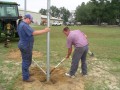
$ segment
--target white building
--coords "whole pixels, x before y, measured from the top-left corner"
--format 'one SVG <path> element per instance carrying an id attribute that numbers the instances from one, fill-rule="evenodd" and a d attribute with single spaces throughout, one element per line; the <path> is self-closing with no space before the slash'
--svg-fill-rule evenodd
<path id="1" fill-rule="evenodd" d="M 53 22 L 57 21 L 63 24 L 63 19 L 60 18 L 50 17 L 50 24 L 55 23 Z M 41 23 L 42 21 L 44 25 L 45 24 L 47 23 L 47 16 L 45 15 L 41 15 Z"/>
<path id="2" fill-rule="evenodd" d="M 30 11 L 26 11 L 26 13 L 28 13 L 32 15 L 33 16 L 33 20 L 35 24 L 39 25 L 43 24 L 41 25 L 46 25 L 47 21 L 47 16 L 46 15 L 42 15 L 39 13 Z M 60 21 L 58 22 L 63 23 L 63 20 L 60 18 L 50 17 L 50 24 L 54 22 L 55 21 Z M 24 10 L 19 10 L 19 16 L 25 17 L 24 16 Z"/>
<path id="3" fill-rule="evenodd" d="M 26 11 L 26 15 L 28 13 L 32 15 L 33 16 L 33 20 L 35 24 L 40 25 L 41 23 L 41 14 L 36 12 L 28 11 Z M 24 16 L 24 10 L 19 10 L 19 16 L 25 17 Z"/>

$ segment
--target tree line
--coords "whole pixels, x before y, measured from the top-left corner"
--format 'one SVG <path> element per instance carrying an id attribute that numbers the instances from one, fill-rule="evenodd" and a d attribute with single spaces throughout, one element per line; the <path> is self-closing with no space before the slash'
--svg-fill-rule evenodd
<path id="1" fill-rule="evenodd" d="M 90 0 L 89 2 L 85 3 L 84 2 L 80 5 L 76 7 L 75 13 L 75 17 L 74 22 L 81 22 L 83 24 L 101 25 L 101 23 L 107 23 L 111 25 L 113 25 L 120 24 L 120 0 Z M 59 8 L 58 8 L 55 6 L 51 6 L 50 11 L 51 9 L 51 16 L 56 17 L 61 17 L 65 23 L 66 22 L 67 22 L 69 18 L 67 17 L 70 17 L 70 11 L 63 7 Z M 46 15 L 47 10 L 43 9 L 42 9 L 38 12 L 44 15 Z"/>
<path id="2" fill-rule="evenodd" d="M 79 21 L 80 21 L 84 24 L 97 24 L 99 25 L 103 22 L 110 24 L 118 24 L 120 21 L 120 0 L 90 0 L 86 5 L 84 2 L 79 6 L 76 8 L 76 20 Z"/>
<path id="3" fill-rule="evenodd" d="M 58 8 L 55 6 L 51 6 L 50 9 L 51 10 L 50 13 L 51 16 L 54 17 L 63 19 L 63 22 L 67 22 L 68 20 L 69 15 L 70 17 L 70 11 L 64 7 Z M 38 12 L 41 13 L 43 15 L 47 15 L 47 10 L 46 9 L 42 9 Z"/>

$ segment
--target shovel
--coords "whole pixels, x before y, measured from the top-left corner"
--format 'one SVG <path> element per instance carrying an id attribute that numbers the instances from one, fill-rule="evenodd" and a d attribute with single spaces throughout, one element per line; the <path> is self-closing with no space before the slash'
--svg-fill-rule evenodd
<path id="1" fill-rule="evenodd" d="M 41 68 L 43 67 L 41 67 L 36 63 L 34 59 L 31 60 L 42 70 L 42 71 L 46 76 L 46 72 Z"/>
<path id="2" fill-rule="evenodd" d="M 50 71 L 50 75 L 61 63 L 67 58 L 63 58 L 61 61 L 61 62 L 60 62 Z"/>

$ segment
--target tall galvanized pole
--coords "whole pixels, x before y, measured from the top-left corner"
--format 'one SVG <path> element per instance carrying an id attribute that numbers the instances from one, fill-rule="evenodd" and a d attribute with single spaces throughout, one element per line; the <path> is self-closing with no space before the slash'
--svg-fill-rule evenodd
<path id="1" fill-rule="evenodd" d="M 47 35 L 47 83 L 50 79 L 50 32 L 48 32 Z M 50 27 L 50 0 L 47 0 L 47 26 Z"/>
<path id="2" fill-rule="evenodd" d="M 26 4 L 27 0 L 24 0 L 24 17 L 26 13 L 26 6 L 27 8 Z"/>

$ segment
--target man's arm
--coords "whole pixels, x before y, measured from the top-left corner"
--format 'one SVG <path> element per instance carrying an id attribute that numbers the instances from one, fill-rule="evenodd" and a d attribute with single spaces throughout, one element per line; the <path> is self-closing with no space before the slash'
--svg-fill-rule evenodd
<path id="1" fill-rule="evenodd" d="M 68 48 L 68 53 L 66 57 L 66 58 L 70 58 L 68 57 L 70 56 L 72 52 L 72 48 Z"/>
<path id="2" fill-rule="evenodd" d="M 42 30 L 37 30 L 32 33 L 32 35 L 41 35 L 42 34 L 50 31 L 50 28 L 46 28 Z"/>

